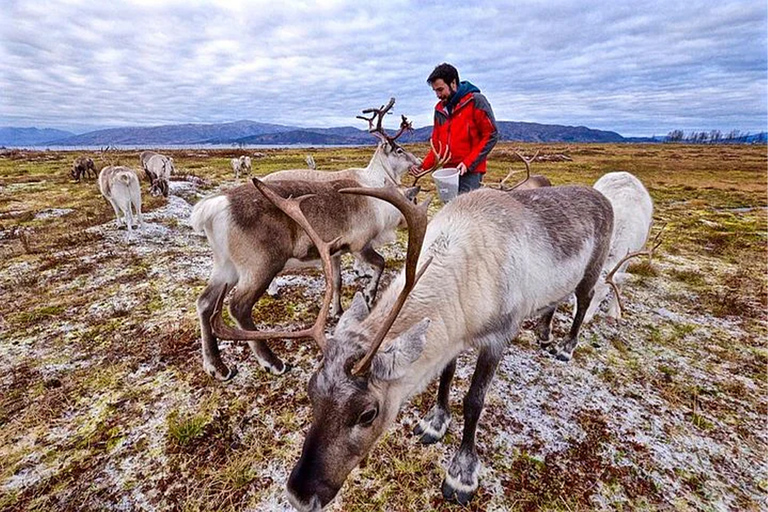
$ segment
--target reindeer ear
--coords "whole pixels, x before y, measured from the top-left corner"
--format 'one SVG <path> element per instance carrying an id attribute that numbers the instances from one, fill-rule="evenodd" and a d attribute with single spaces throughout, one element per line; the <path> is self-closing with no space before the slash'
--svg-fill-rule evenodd
<path id="1" fill-rule="evenodd" d="M 371 376 L 384 381 L 396 380 L 404 376 L 409 366 L 421 356 L 426 340 L 426 333 L 430 324 L 430 319 L 425 318 L 399 336 L 385 348 L 380 350 L 373 358 L 371 366 Z"/>
<path id="2" fill-rule="evenodd" d="M 404 195 L 409 201 L 414 202 L 417 196 L 421 189 L 419 185 L 414 187 L 409 187 L 404 190 Z"/>
<path id="3" fill-rule="evenodd" d="M 339 334 L 344 332 L 364 319 L 369 313 L 368 307 L 362 293 L 361 292 L 357 292 L 354 297 L 351 306 L 343 314 L 340 319 L 334 332 L 334 334 Z"/>

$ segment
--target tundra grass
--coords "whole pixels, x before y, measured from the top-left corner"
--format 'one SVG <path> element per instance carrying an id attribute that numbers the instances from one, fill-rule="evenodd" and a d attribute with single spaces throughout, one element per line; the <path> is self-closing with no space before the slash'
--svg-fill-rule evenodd
<path id="1" fill-rule="evenodd" d="M 766 154 L 764 146 L 501 144 L 493 150 L 484 184 L 494 186 L 512 170 L 525 170 L 513 151 L 568 156 L 570 161 L 533 162 L 532 172 L 548 176 L 554 184 L 592 185 L 605 172 L 626 170 L 643 180 L 655 203 L 654 233 L 661 229 L 663 242 L 652 260 L 634 260 L 623 296 L 627 308 L 620 322 L 599 318 L 585 328 L 573 361 L 565 366 L 540 354 L 528 330 L 514 340 L 491 388 L 478 431 L 478 448 L 483 464 L 480 493 L 466 508 L 443 502 L 439 489 L 443 474 L 461 439 L 461 401 L 471 379 L 473 354 L 461 356 L 451 397 L 453 422 L 443 442 L 422 447 L 409 432 L 434 403 L 436 383 L 410 401 L 396 423 L 348 479 L 331 511 L 416 510 L 760 510 L 768 491 L 768 478 L 760 472 L 768 446 L 765 431 L 768 354 L 766 347 Z M 172 207 L 189 206 L 203 195 L 237 185 L 228 159 L 248 152 L 257 177 L 285 168 L 304 168 L 309 153 L 322 171 L 365 166 L 374 148 L 172 150 L 179 179 L 200 179 L 192 186 L 175 188 L 171 198 L 150 198 L 142 176 L 143 204 L 148 226 L 141 235 L 116 229 L 112 210 L 91 178 L 75 184 L 68 175 L 77 152 L 5 151 L 0 156 L 0 390 L 0 507 L 4 510 L 288 510 L 284 487 L 312 415 L 305 387 L 321 356 L 309 340 L 276 340 L 270 344 L 294 368 L 278 378 L 260 370 L 245 344 L 220 341 L 224 361 L 240 370 L 231 383 L 214 382 L 202 370 L 195 301 L 205 284 L 211 264 L 210 248 Z M 278 298 L 263 298 L 253 310 L 256 324 L 290 326 L 312 323 L 322 294 L 321 273 L 304 271 L 308 286 L 285 286 Z M 115 151 L 106 160 L 86 151 L 100 166 L 115 162 L 138 169 L 138 151 Z M 402 263 L 403 231 L 395 245 L 387 248 L 386 284 Z M 554 335 L 566 336 L 572 311 L 564 306 L 555 318 Z M 345 306 L 363 281 L 348 278 L 342 291 Z M 430 179 L 421 179 L 422 197 L 435 191 Z M 414 143 L 407 148 L 424 157 L 429 146 Z M 428 212 L 433 215 L 442 207 L 436 200 Z"/>

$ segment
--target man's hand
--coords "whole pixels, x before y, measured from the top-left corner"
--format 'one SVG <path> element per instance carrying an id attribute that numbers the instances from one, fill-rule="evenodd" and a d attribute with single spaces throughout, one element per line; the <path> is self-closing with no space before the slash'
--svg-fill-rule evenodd
<path id="1" fill-rule="evenodd" d="M 463 175 L 468 172 L 466 171 L 468 170 L 465 164 L 462 162 L 457 165 L 457 169 L 458 169 L 460 175 Z"/>

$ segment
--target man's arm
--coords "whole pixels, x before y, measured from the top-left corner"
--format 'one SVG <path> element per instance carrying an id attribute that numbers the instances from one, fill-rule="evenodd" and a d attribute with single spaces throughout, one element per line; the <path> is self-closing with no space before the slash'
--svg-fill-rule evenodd
<path id="1" fill-rule="evenodd" d="M 490 104 L 483 94 L 477 93 L 474 96 L 473 117 L 473 121 L 480 136 L 478 143 L 472 149 L 469 155 L 465 158 L 463 163 L 467 166 L 468 172 L 473 172 L 477 167 L 479 163 L 486 159 L 491 151 L 498 141 L 499 136 L 494 115 Z"/>

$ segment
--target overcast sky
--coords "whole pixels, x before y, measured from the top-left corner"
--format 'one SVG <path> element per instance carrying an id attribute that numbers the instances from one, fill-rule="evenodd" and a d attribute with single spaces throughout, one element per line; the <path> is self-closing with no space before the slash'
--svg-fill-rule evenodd
<path id="1" fill-rule="evenodd" d="M 435 98 L 425 79 L 437 63 L 448 61 L 486 94 L 498 120 L 574 125 L 616 131 L 623 135 L 666 135 L 671 129 L 765 131 L 768 113 L 767 9 L 765 0 L 721 1 L 664 1 L 568 0 L 472 2 L 410 1 L 243 1 L 147 0 L 126 1 L 2 0 L 0 27 L 0 126 L 49 127 L 81 132 L 105 127 L 227 122 L 244 119 L 309 127 L 366 126 L 354 117 L 364 108 L 383 105 L 391 96 L 398 98 L 389 124 L 393 127 L 404 113 L 419 127 L 431 124 Z"/>

